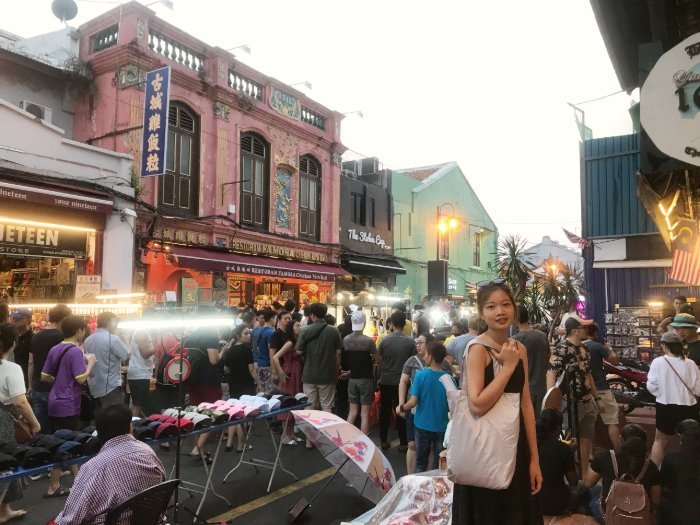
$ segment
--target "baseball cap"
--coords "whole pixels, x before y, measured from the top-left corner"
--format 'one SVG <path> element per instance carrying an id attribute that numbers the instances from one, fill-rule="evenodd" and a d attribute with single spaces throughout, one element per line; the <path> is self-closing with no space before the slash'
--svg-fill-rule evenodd
<path id="1" fill-rule="evenodd" d="M 587 326 L 592 324 L 593 320 L 588 319 L 587 321 L 583 319 L 578 316 L 571 316 L 565 320 L 565 327 L 566 331 L 578 328 L 582 326 Z"/>
<path id="2" fill-rule="evenodd" d="M 661 342 L 668 343 L 680 343 L 682 342 L 680 338 L 675 332 L 670 332 L 670 331 L 662 334 L 661 338 Z"/>
<path id="3" fill-rule="evenodd" d="M 32 313 L 29 309 L 25 308 L 18 308 L 12 312 L 11 316 L 13 319 L 17 319 L 25 317 L 31 318 L 32 317 Z"/>
<path id="4" fill-rule="evenodd" d="M 351 317 L 352 331 L 360 331 L 364 329 L 366 322 L 366 316 L 364 312 L 360 310 L 356 310 L 356 311 L 352 313 Z"/>

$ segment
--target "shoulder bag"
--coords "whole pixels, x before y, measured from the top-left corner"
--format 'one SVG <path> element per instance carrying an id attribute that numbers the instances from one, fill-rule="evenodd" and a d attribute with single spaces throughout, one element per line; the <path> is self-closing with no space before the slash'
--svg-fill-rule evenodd
<path id="1" fill-rule="evenodd" d="M 467 375 L 466 371 L 469 349 L 473 344 L 480 344 L 486 347 L 490 354 L 490 347 L 478 339 L 473 339 L 468 344 L 462 370 L 462 389 L 447 393 L 456 405 L 451 428 L 451 437 L 447 451 L 447 466 L 454 483 L 498 490 L 507 488 L 512 480 L 515 468 L 517 446 L 520 428 L 520 393 L 504 393 L 484 416 L 476 416 L 470 411 L 467 390 Z M 501 366 L 491 354 L 495 375 L 501 372 Z"/>
<path id="2" fill-rule="evenodd" d="M 14 405 L 5 405 L 0 403 L 0 408 L 8 414 L 12 418 L 15 429 L 15 441 L 20 444 L 27 443 L 33 436 L 30 425 L 24 417 Z"/>

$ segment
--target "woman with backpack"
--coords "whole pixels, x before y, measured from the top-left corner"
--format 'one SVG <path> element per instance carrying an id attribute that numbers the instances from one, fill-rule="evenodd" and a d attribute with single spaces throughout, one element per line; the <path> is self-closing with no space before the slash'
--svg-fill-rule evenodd
<path id="1" fill-rule="evenodd" d="M 584 481 L 586 487 L 591 489 L 591 500 L 589 505 L 594 516 L 602 523 L 605 513 L 610 511 L 609 505 L 616 505 L 614 499 L 610 493 L 612 485 L 619 480 L 626 480 L 643 485 L 648 501 L 653 508 L 659 504 L 661 492 L 661 484 L 660 473 L 654 462 L 647 458 L 646 451 L 646 432 L 642 427 L 636 424 L 627 424 L 620 433 L 621 444 L 619 452 L 609 451 L 603 451 L 597 454 L 591 462 L 589 470 Z M 641 525 L 651 525 L 652 521 L 644 521 L 640 515 L 637 522 Z M 596 485 L 602 477 L 602 487 Z"/>
<path id="2" fill-rule="evenodd" d="M 698 495 L 700 495 L 700 423 L 692 419 L 682 421 L 677 428 L 677 432 L 680 437 L 680 451 L 668 454 L 664 459 L 661 469 L 662 499 L 658 514 L 659 525 L 696 525 L 700 523 L 700 505 L 698 505 Z"/>
<path id="3" fill-rule="evenodd" d="M 661 336 L 661 347 L 663 355 L 653 360 L 651 364 L 647 379 L 647 390 L 656 397 L 656 433 L 650 456 L 656 465 L 660 466 L 664 456 L 665 449 L 670 437 L 674 435 L 676 427 L 682 420 L 689 419 L 700 420 L 696 396 L 700 396 L 700 372 L 695 362 L 685 357 L 683 343 L 677 334 L 673 332 L 667 332 Z M 671 326 L 678 325 L 686 327 L 683 323 L 674 322 Z"/>

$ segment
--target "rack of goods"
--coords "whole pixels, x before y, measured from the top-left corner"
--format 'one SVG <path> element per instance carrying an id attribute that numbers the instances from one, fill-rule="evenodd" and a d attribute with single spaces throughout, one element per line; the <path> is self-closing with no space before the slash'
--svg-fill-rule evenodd
<path id="1" fill-rule="evenodd" d="M 619 307 L 613 312 L 606 313 L 605 322 L 608 343 L 619 356 L 629 358 L 640 359 L 648 361 L 659 351 L 659 337 L 657 333 L 657 327 L 663 319 L 662 311 L 653 307 Z"/>

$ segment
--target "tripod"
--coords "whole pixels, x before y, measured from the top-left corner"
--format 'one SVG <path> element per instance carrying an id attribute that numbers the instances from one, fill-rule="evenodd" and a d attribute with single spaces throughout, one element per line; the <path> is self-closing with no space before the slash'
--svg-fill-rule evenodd
<path id="1" fill-rule="evenodd" d="M 573 389 L 575 378 L 573 372 L 578 365 L 576 364 L 571 364 L 566 367 L 558 383 L 559 388 L 566 394 L 566 404 L 567 418 L 570 436 L 576 439 L 578 460 L 580 468 L 583 469 L 579 422 L 578 403 L 574 398 L 573 393 Z"/>

